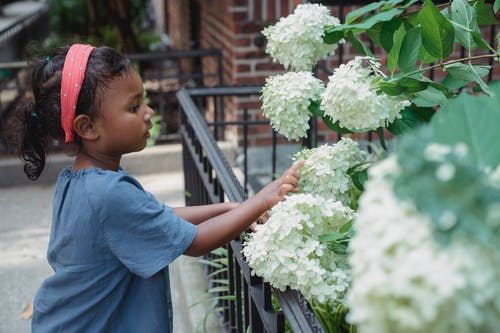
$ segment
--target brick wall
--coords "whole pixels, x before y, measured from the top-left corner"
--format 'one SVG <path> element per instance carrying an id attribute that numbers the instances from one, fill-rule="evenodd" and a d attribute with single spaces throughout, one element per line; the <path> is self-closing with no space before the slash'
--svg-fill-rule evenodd
<path id="1" fill-rule="evenodd" d="M 280 17 L 287 16 L 302 1 L 298 0 L 205 0 L 199 1 L 200 9 L 200 47 L 205 48 L 213 47 L 221 49 L 223 53 L 223 80 L 225 84 L 230 85 L 264 84 L 267 76 L 284 71 L 282 66 L 272 62 L 271 58 L 265 54 L 265 39 L 260 33 L 263 28 L 276 22 Z M 241 99 L 235 98 L 227 103 L 227 110 L 234 110 L 226 113 L 228 120 L 243 120 L 243 109 L 247 109 L 249 119 L 254 120 L 263 119 L 260 110 L 260 100 L 256 97 L 251 99 Z M 327 72 L 346 62 L 359 54 L 349 43 L 341 46 L 342 51 L 333 56 L 319 66 L 318 77 L 327 80 Z M 190 15 L 183 16 L 189 1 L 169 0 L 168 9 L 172 11 L 173 3 L 182 4 L 184 9 L 175 11 L 180 15 L 168 24 L 170 28 L 173 23 L 185 28 L 179 31 L 190 31 L 184 27 L 190 25 L 185 22 L 176 22 Z M 252 136 L 251 143 L 256 145 L 268 143 L 271 137 L 270 130 L 262 127 L 260 131 L 251 130 Z M 339 17 L 342 22 L 345 16 L 357 7 L 347 5 L 331 7 L 332 15 Z M 336 140 L 337 135 L 329 130 L 319 120 L 320 140 Z M 212 72 L 216 65 L 212 59 L 205 59 L 203 65 L 205 69 Z M 500 70 L 498 65 L 492 70 L 496 79 L 500 78 Z M 373 52 L 379 55 L 383 53 L 375 46 Z M 205 85 L 215 85 L 214 81 L 206 80 Z M 438 77 L 443 74 L 436 70 L 435 75 Z M 458 48 L 455 56 L 461 56 Z M 236 133 L 239 139 L 242 131 Z M 490 33 L 485 29 L 486 36 Z"/>

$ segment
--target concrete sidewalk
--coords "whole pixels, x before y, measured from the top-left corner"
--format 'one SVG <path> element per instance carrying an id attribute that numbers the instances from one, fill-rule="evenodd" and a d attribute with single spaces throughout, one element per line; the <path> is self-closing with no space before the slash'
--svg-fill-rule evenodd
<path id="1" fill-rule="evenodd" d="M 45 278 L 53 273 L 46 260 L 46 252 L 50 228 L 53 184 L 41 182 L 28 185 L 19 185 L 0 188 L 0 333 L 19 333 L 30 332 L 30 321 L 21 319 L 21 314 L 25 306 L 31 303 L 38 287 Z M 206 332 L 223 332 L 206 302 L 191 306 L 204 299 L 206 286 L 201 267 L 196 258 L 181 256 L 170 267 L 172 296 L 174 305 L 174 331 L 183 333 L 202 332 L 200 324 L 205 314 L 211 313 Z M 137 177 L 146 189 L 171 206 L 184 206 L 184 189 L 180 146 L 156 149 L 148 149 L 124 159 L 123 164 L 130 166 L 130 173 Z M 165 168 L 168 172 L 159 172 L 159 166 L 166 164 L 174 167 Z M 0 170 L 0 177 L 5 181 L 6 173 Z M 163 149 L 163 153 L 157 153 Z"/>

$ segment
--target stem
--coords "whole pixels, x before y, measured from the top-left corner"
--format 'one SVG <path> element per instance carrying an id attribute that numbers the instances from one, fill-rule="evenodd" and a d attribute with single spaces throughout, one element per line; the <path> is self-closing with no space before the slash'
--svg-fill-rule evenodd
<path id="1" fill-rule="evenodd" d="M 483 55 L 471 56 L 463 58 L 451 60 L 443 63 L 439 63 L 431 66 L 425 67 L 407 74 L 406 76 L 409 76 L 420 72 L 424 72 L 430 70 L 434 68 L 443 67 L 454 63 L 466 61 L 468 60 L 469 61 L 478 59 L 482 59 L 496 57 L 500 57 L 500 54 L 496 53 L 494 54 L 487 54 Z"/>

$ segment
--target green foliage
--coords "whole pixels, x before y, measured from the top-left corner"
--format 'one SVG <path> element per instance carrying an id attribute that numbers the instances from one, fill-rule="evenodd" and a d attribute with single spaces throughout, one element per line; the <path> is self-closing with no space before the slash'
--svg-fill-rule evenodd
<path id="1" fill-rule="evenodd" d="M 147 19 L 147 8 L 148 1 L 144 0 L 132 0 L 122 1 L 130 20 L 118 24 L 116 18 L 117 14 L 110 11 L 109 3 L 92 0 L 88 1 L 84 0 L 48 0 L 51 10 L 51 17 L 50 22 L 53 35 L 48 43 L 53 44 L 68 44 L 76 42 L 82 42 L 97 45 L 105 45 L 113 47 L 121 51 L 133 51 L 148 50 L 152 44 L 159 40 L 158 36 L 150 32 L 143 31 L 142 27 Z M 126 50 L 126 45 L 124 45 L 124 38 L 131 38 L 135 39 L 140 49 L 134 50 Z M 123 36 L 123 32 L 120 32 L 120 24 L 129 26 L 125 29 L 130 32 L 133 36 Z"/>
<path id="2" fill-rule="evenodd" d="M 500 119 L 500 100 L 486 96 L 473 96 L 464 92 L 458 97 L 447 102 L 431 121 L 429 126 L 423 127 L 418 131 L 404 136 L 397 142 L 396 151 L 402 176 L 396 177 L 394 189 L 398 196 L 410 199 L 415 203 L 418 211 L 430 217 L 440 241 L 446 244 L 456 233 L 466 238 L 471 238 L 488 246 L 496 246 L 500 241 L 500 229 L 489 224 L 490 216 L 500 199 L 500 189 L 492 185 L 491 180 L 485 170 L 492 170 L 500 164 L 500 150 L 492 143 L 496 141 Z M 450 151 L 431 156 L 427 150 L 430 144 L 440 144 Z M 490 88 L 500 95 L 500 84 L 496 82 Z M 449 173 L 439 175 L 445 168 Z"/>
<path id="3" fill-rule="evenodd" d="M 381 46 L 387 53 L 387 71 L 392 74 L 378 83 L 380 93 L 384 93 L 397 98 L 410 100 L 413 104 L 402 112 L 402 119 L 398 119 L 386 126 L 393 134 L 400 135 L 429 121 L 430 117 L 421 117 L 420 110 L 439 107 L 456 96 L 460 88 L 469 86 L 478 91 L 482 91 L 492 96 L 492 92 L 483 79 L 489 72 L 492 66 L 477 64 L 475 60 L 500 56 L 481 35 L 480 25 L 499 24 L 495 16 L 500 7 L 499 0 L 492 5 L 482 0 L 477 1 L 455 0 L 438 7 L 430 0 L 425 0 L 419 9 L 415 10 L 418 1 L 391 0 L 374 2 L 348 13 L 344 24 L 325 28 L 324 42 L 329 43 L 336 43 L 344 37 L 362 54 L 371 56 L 371 51 L 358 35 L 365 34 L 376 45 Z M 428 72 L 437 68 L 447 72 L 446 76 L 441 82 L 428 79 Z M 468 51 L 464 59 L 449 59 L 458 43 Z M 331 129 L 340 133 L 352 133 L 353 131 L 343 128 L 323 117 L 325 124 Z M 473 51 L 479 48 L 489 51 L 489 54 L 473 55 Z M 322 116 L 319 106 L 313 106 L 315 115 Z M 426 112 L 431 117 L 433 113 Z"/>
<path id="4" fill-rule="evenodd" d="M 348 311 L 348 307 L 340 303 L 326 304 L 319 304 L 312 302 L 311 307 L 314 313 L 320 322 L 325 332 L 332 333 L 356 333 L 356 326 L 347 323 L 346 318 Z"/>
<path id="5" fill-rule="evenodd" d="M 474 164 L 484 167 L 495 168 L 500 162 L 500 149 L 494 143 L 498 138 L 498 127 L 500 123 L 500 82 L 496 81 L 489 85 L 495 94 L 494 98 L 482 95 L 478 96 L 470 95 L 464 92 L 457 98 L 452 100 L 445 104 L 432 120 L 431 125 L 433 129 L 433 140 L 438 143 L 447 144 L 452 144 L 455 142 L 462 142 L 466 144 L 468 148 L 468 154 Z"/>

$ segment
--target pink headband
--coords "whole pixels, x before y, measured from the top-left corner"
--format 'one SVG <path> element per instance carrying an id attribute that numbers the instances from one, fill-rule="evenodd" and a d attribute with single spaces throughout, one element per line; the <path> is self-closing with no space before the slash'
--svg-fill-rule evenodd
<path id="1" fill-rule="evenodd" d="M 89 56 L 95 47 L 90 45 L 78 44 L 74 44 L 70 48 L 66 56 L 62 73 L 60 98 L 61 106 L 61 123 L 65 133 L 65 143 L 73 142 L 74 138 L 72 129 L 75 116 L 76 106 L 83 81 L 85 76 L 85 72 Z"/>

